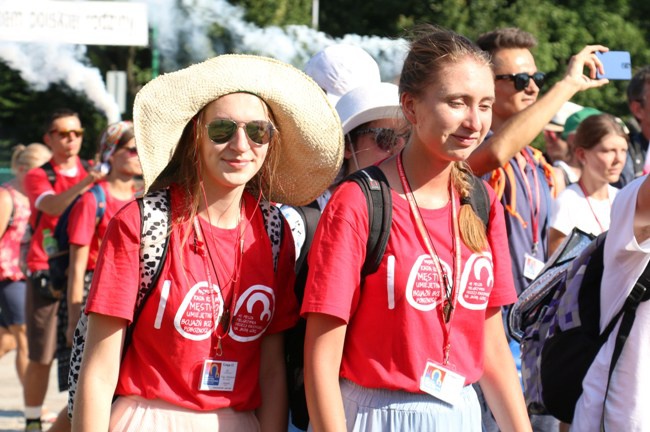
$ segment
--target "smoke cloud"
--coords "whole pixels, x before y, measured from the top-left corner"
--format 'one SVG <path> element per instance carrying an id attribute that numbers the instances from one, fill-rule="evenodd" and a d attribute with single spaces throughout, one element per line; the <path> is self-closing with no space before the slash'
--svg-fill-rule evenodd
<path id="1" fill-rule="evenodd" d="M 163 72 L 169 72 L 226 52 L 259 54 L 284 61 L 302 69 L 312 55 L 331 44 L 344 43 L 358 46 L 364 49 L 378 62 L 383 81 L 392 81 L 398 76 L 407 50 L 406 41 L 371 36 L 349 35 L 336 39 L 306 26 L 269 27 L 261 28 L 244 20 L 244 10 L 223 0 L 147 0 L 150 27 L 155 26 L 158 36 L 155 42 L 160 52 Z M 104 80 L 99 70 L 88 63 L 85 46 L 65 44 L 0 42 L 0 60 L 19 72 L 22 78 L 36 90 L 45 90 L 53 83 L 64 83 L 74 90 L 85 94 L 92 103 L 105 114 L 110 124 L 120 119 L 119 109 L 112 95 L 107 92 Z M 226 36 L 223 40 L 213 41 L 209 36 L 214 24 L 223 28 Z"/>

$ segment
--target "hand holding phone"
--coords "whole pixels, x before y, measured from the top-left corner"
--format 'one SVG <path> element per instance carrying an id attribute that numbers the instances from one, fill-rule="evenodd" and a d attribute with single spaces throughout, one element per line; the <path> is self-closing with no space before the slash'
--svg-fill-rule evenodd
<path id="1" fill-rule="evenodd" d="M 630 80 L 632 77 L 632 68 L 631 64 L 630 53 L 626 51 L 610 51 L 606 52 L 596 52 L 597 56 L 603 64 L 604 74 L 597 73 L 597 78 L 600 79 L 605 78 L 611 80 Z"/>

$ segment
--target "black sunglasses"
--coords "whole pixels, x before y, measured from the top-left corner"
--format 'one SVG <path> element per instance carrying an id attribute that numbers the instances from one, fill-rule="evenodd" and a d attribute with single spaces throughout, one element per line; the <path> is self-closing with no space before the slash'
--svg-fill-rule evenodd
<path id="1" fill-rule="evenodd" d="M 535 82 L 536 86 L 541 89 L 545 82 L 545 78 L 546 74 L 543 72 L 537 72 L 531 75 L 524 73 L 511 74 L 497 75 L 495 77 L 496 80 L 513 80 L 516 91 L 521 91 L 527 88 L 529 84 L 531 79 Z"/>
<path id="2" fill-rule="evenodd" d="M 258 120 L 246 122 L 238 122 L 228 119 L 217 119 L 206 125 L 209 139 L 215 143 L 220 144 L 226 143 L 231 140 L 239 127 L 243 127 L 249 139 L 255 143 L 261 145 L 267 144 L 271 141 L 275 128 L 271 122 L 263 120 Z"/>
<path id="3" fill-rule="evenodd" d="M 389 151 L 395 148 L 400 139 L 406 140 L 408 137 L 408 133 L 399 133 L 393 129 L 387 128 L 364 128 L 360 129 L 354 130 L 351 133 L 355 138 L 362 135 L 369 134 L 374 134 L 374 138 L 375 142 L 380 149 L 384 151 Z"/>

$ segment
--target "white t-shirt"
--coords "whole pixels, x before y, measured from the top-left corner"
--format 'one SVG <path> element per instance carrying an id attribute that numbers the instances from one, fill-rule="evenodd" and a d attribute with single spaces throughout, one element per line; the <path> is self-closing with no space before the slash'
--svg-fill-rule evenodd
<path id="1" fill-rule="evenodd" d="M 609 199 L 597 200 L 593 198 L 586 198 L 579 185 L 575 183 L 568 186 L 555 200 L 553 204 L 550 226 L 563 234 L 568 235 L 575 226 L 585 232 L 597 235 L 609 229 L 611 204 L 619 191 L 616 187 L 608 186 Z"/>
<path id="2" fill-rule="evenodd" d="M 612 376 L 606 403 L 605 418 L 606 431 L 650 431 L 650 409 L 646 406 L 650 398 L 650 327 L 650 301 L 640 304 L 628 339 L 619 358 Z M 620 191 L 613 205 L 611 217 L 614 222 L 611 226 L 606 240 L 604 252 L 604 268 L 601 293 L 601 321 L 600 326 L 601 332 L 622 306 L 637 280 L 650 260 L 650 239 L 638 244 L 633 231 L 633 223 L 638 191 L 645 177 L 641 177 L 629 184 Z M 577 404 L 571 431 L 595 431 L 599 430 L 610 363 L 618 330 L 618 325 L 597 355 L 583 382 L 583 393 Z"/>

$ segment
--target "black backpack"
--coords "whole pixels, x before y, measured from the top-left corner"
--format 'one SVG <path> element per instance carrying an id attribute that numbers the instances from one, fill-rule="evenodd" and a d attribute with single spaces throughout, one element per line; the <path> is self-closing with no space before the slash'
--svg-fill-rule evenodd
<path id="1" fill-rule="evenodd" d="M 352 174 L 343 181 L 352 181 L 358 184 L 366 198 L 369 221 L 369 232 L 366 257 L 361 272 L 362 278 L 376 272 L 383 258 L 389 237 L 392 220 L 392 202 L 391 191 L 387 178 L 378 166 L 370 166 Z M 304 383 L 304 342 L 306 326 L 306 320 L 300 318 L 296 326 L 285 332 L 285 352 L 287 383 L 292 424 L 305 431 L 309 423 L 309 416 L 306 403 Z M 306 259 L 320 216 L 320 211 L 313 206 L 295 208 L 303 220 L 305 228 L 305 240 L 296 263 L 296 280 L 294 291 L 300 306 L 304 296 L 304 290 L 308 272 L 308 265 Z M 473 191 L 470 201 L 476 213 L 486 226 L 488 226 L 490 205 L 488 192 L 482 180 L 472 175 L 471 179 Z"/>

